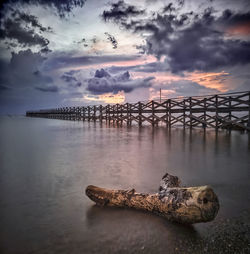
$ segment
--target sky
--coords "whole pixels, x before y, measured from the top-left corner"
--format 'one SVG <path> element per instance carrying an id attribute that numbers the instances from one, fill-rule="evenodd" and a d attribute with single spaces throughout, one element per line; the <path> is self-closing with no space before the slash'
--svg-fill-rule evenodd
<path id="1" fill-rule="evenodd" d="M 0 114 L 23 114 L 28 110 L 46 109 L 67 106 L 80 106 L 145 101 L 159 98 L 161 89 L 163 98 L 169 98 L 250 90 L 250 0 L 178 0 L 174 1 L 160 0 L 106 0 L 7 0 L 0 3 Z"/>

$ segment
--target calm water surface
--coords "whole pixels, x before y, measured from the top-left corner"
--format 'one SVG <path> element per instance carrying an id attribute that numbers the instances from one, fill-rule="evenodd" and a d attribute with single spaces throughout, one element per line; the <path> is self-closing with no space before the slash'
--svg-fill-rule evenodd
<path id="1" fill-rule="evenodd" d="M 150 127 L 118 127 L 89 123 L 19 117 L 1 117 L 0 122 L 0 253 L 171 253 L 175 253 L 181 243 L 186 244 L 190 241 L 194 242 L 206 236 L 211 225 L 215 225 L 221 219 L 230 219 L 250 209 L 250 188 L 249 184 L 250 168 L 250 143 L 248 133 L 220 131 L 216 134 L 214 130 L 205 131 L 198 129 L 192 131 L 174 128 L 170 132 L 162 126 L 154 129 Z M 179 176 L 184 185 L 211 185 L 219 197 L 221 206 L 218 216 L 214 222 L 187 227 L 169 222 L 164 219 L 148 213 L 126 209 L 98 208 L 85 196 L 84 191 L 87 185 L 91 184 L 109 188 L 134 188 L 140 192 L 156 192 L 161 178 L 167 172 Z"/>

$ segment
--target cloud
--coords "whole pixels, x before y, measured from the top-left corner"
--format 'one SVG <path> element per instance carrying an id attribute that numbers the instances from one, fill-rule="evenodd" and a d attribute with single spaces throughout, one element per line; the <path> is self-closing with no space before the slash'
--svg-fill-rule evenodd
<path id="1" fill-rule="evenodd" d="M 116 94 L 121 91 L 124 91 L 125 93 L 129 93 L 138 88 L 145 87 L 149 87 L 151 86 L 151 82 L 154 78 L 155 77 L 150 77 L 143 79 L 132 79 L 130 76 L 129 72 L 125 72 L 121 74 L 116 75 L 112 75 L 102 68 L 101 70 L 97 70 L 94 77 L 87 80 L 87 90 L 91 92 L 93 94 L 98 95 L 106 93 L 111 93 Z"/>
<path id="2" fill-rule="evenodd" d="M 23 73 L 28 72 L 32 73 L 35 71 L 37 71 L 38 66 L 42 64 L 42 63 L 46 58 L 40 55 L 42 54 L 38 53 L 34 53 L 29 49 L 27 50 L 22 50 L 17 53 L 12 52 L 12 56 L 10 60 L 10 66 L 14 73 L 15 72 L 22 71 Z"/>
<path id="3" fill-rule="evenodd" d="M 70 83 L 73 81 L 77 81 L 78 80 L 74 77 L 69 75 L 64 74 L 61 76 L 61 80 L 62 78 L 65 82 Z"/>
<path id="4" fill-rule="evenodd" d="M 7 86 L 11 88 L 25 88 L 29 87 L 33 88 L 36 86 L 43 87 L 41 86 L 53 83 L 53 79 L 49 76 L 43 74 L 40 70 L 41 66 L 46 58 L 42 56 L 39 52 L 34 54 L 30 49 L 27 50 L 23 50 L 16 53 L 12 53 L 12 55 L 9 63 L 5 62 L 2 62 L 0 67 L 1 69 L 0 85 Z"/>
<path id="5" fill-rule="evenodd" d="M 46 58 L 39 53 L 34 53 L 29 49 L 27 50 L 23 50 L 17 53 L 12 53 L 10 61 L 5 61 L 0 59 L 0 87 L 8 87 L 9 89 L 0 91 L 0 113 L 17 113 L 24 114 L 26 110 L 44 108 L 50 108 L 57 107 L 68 94 L 62 95 L 60 94 L 61 88 L 54 83 L 54 79 L 55 77 L 53 73 L 48 74 L 42 71 L 41 67 Z"/>
<path id="6" fill-rule="evenodd" d="M 1 20 L 2 24 L 0 28 L 0 40 L 5 40 L 7 45 L 11 48 L 18 47 L 16 46 L 28 47 L 35 46 L 39 46 L 43 49 L 43 53 L 47 53 L 49 50 L 48 48 L 49 40 L 44 37 L 45 36 L 40 35 L 45 32 L 52 32 L 52 28 L 43 26 L 38 22 L 38 18 L 36 16 L 24 13 L 17 10 L 12 10 L 8 15 L 4 16 Z"/>
<path id="7" fill-rule="evenodd" d="M 115 21 L 121 22 L 122 20 L 126 20 L 127 18 L 137 16 L 145 13 L 145 10 L 141 10 L 136 7 L 136 6 L 127 4 L 122 0 L 119 1 L 111 4 L 111 7 L 109 11 L 103 11 L 102 15 L 101 16 L 104 20 L 105 21 Z"/>
<path id="8" fill-rule="evenodd" d="M 216 89 L 207 87 L 196 82 L 195 82 L 188 80 L 183 79 L 181 80 L 168 82 L 168 83 L 156 85 L 157 86 L 152 87 L 151 92 L 151 99 L 158 99 L 159 97 L 159 93 L 160 87 L 162 90 L 162 98 L 172 98 L 182 96 L 199 96 L 203 95 L 216 94 L 220 93 L 220 91 Z"/>
<path id="9" fill-rule="evenodd" d="M 216 89 L 210 88 L 207 87 L 199 84 L 198 83 L 187 80 L 181 80 L 179 81 L 174 81 L 172 82 L 168 85 L 165 87 L 169 90 L 173 90 L 177 96 L 181 95 L 181 96 L 185 95 L 186 96 L 192 96 L 197 95 L 212 94 L 219 93 L 220 91 Z"/>
<path id="10" fill-rule="evenodd" d="M 108 41 L 110 41 L 113 47 L 113 49 L 116 49 L 118 44 L 118 43 L 114 36 L 113 36 L 107 32 L 103 33 L 107 36 Z"/>
<path id="11" fill-rule="evenodd" d="M 249 24 L 250 20 L 250 12 L 244 13 L 235 13 L 232 11 L 228 9 L 227 8 L 217 20 L 216 23 L 219 24 L 224 28 L 228 28 L 238 26 L 244 24 Z"/>
<path id="12" fill-rule="evenodd" d="M 72 70 L 68 72 L 65 72 L 61 77 L 61 79 L 65 81 L 68 85 L 68 86 L 76 88 L 79 87 L 81 87 L 82 83 L 83 82 L 78 81 L 78 79 L 73 75 L 75 74 L 79 72 L 80 71 L 76 71 Z"/>
<path id="13" fill-rule="evenodd" d="M 49 43 L 49 41 L 42 36 L 34 32 L 34 30 L 24 27 L 22 27 L 20 23 L 10 19 L 7 19 L 3 24 L 4 28 L 0 30 L 0 39 L 5 39 L 16 40 L 16 41 L 24 46 L 35 46 L 37 45 L 41 47 L 46 47 Z"/>
<path id="14" fill-rule="evenodd" d="M 250 63 L 250 43 L 249 39 L 243 39 L 239 37 L 229 37 L 228 29 L 244 24 L 250 24 L 250 13 L 237 13 L 227 10 L 220 14 L 216 13 L 214 9 L 210 8 L 205 9 L 203 13 L 195 13 L 193 12 L 181 13 L 170 4 L 161 12 L 154 14 L 147 18 L 135 17 L 131 19 L 124 15 L 122 19 L 110 19 L 118 24 L 122 27 L 135 33 L 141 32 L 146 39 L 146 44 L 139 46 L 143 53 L 154 55 L 159 59 L 164 56 L 166 65 L 173 73 L 179 73 L 185 71 L 211 71 L 220 68 L 229 67 L 237 65 L 244 65 Z M 115 8 L 112 3 L 110 13 Z M 117 3 L 116 8 L 119 8 Z"/>
<path id="15" fill-rule="evenodd" d="M 55 9 L 57 14 L 62 18 L 64 18 L 67 14 L 71 13 L 74 8 L 78 7 L 82 8 L 86 1 L 87 0 L 8 0 L 6 1 L 0 5 L 0 9 L 4 7 L 8 8 L 8 5 L 12 5 L 15 3 L 21 4 L 25 4 L 29 5 L 31 4 L 38 5 Z"/>
<path id="16" fill-rule="evenodd" d="M 167 70 L 166 63 L 160 62 L 152 62 L 150 63 L 142 64 L 126 66 L 112 66 L 107 68 L 109 72 L 113 73 L 117 73 L 123 71 L 127 71 L 142 72 L 148 73 L 161 72 L 166 72 Z"/>
<path id="17" fill-rule="evenodd" d="M 141 56 L 137 55 L 101 55 L 99 56 L 93 55 L 75 56 L 74 53 L 76 52 L 68 53 L 68 54 L 64 52 L 56 52 L 58 53 L 51 54 L 47 61 L 46 60 L 46 65 L 44 65 L 44 69 L 48 70 L 64 68 L 69 67 L 86 66 L 90 65 L 106 63 L 113 62 L 127 61 L 134 60 L 138 59 Z"/>
<path id="18" fill-rule="evenodd" d="M 41 32 L 53 32 L 52 28 L 48 26 L 49 27 L 45 27 L 40 24 L 37 17 L 33 15 L 22 12 L 21 12 L 18 10 L 14 10 L 11 14 L 12 18 L 17 22 L 23 22 L 30 25 L 34 28 L 38 28 L 40 31 Z"/>
<path id="19" fill-rule="evenodd" d="M 157 47 L 149 49 L 150 52 L 158 56 L 165 55 L 169 58 L 169 65 L 172 71 L 172 72 L 189 71 L 199 70 L 204 71 L 210 71 L 222 67 L 233 66 L 239 64 L 245 65 L 250 62 L 250 42 L 231 39 L 224 39 L 222 33 L 206 27 L 202 22 L 197 22 L 190 27 L 178 33 L 178 37 L 169 43 L 167 48 L 163 51 Z M 152 43 L 160 38 L 154 37 Z"/>

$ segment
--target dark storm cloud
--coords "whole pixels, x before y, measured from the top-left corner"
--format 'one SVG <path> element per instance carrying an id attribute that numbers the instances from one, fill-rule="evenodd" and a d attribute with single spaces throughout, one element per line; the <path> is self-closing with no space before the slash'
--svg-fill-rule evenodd
<path id="1" fill-rule="evenodd" d="M 20 51 L 17 53 L 12 53 L 12 56 L 10 60 L 10 68 L 14 71 L 22 70 L 23 71 L 28 71 L 32 73 L 35 71 L 37 71 L 37 68 L 46 58 L 40 55 L 42 54 L 38 53 L 33 53 L 29 48 L 28 50 L 24 50 Z"/>
<path id="2" fill-rule="evenodd" d="M 5 16 L 1 19 L 0 34 L 0 40 L 5 40 L 5 44 L 11 49 L 20 46 L 24 47 L 39 46 L 42 48 L 41 52 L 46 53 L 50 52 L 49 47 L 48 49 L 49 40 L 44 37 L 41 33 L 48 32 L 52 32 L 51 27 L 45 27 L 40 24 L 36 16 L 25 13 L 18 10 L 13 10 L 13 8 L 9 14 Z"/>
<path id="3" fill-rule="evenodd" d="M 3 27 L 0 31 L 0 39 L 6 39 L 15 40 L 20 44 L 24 46 L 35 46 L 37 45 L 41 47 L 46 47 L 49 43 L 49 41 L 41 35 L 37 33 L 32 29 L 22 26 L 19 22 L 8 18 L 8 19 L 3 22 Z"/>
<path id="4" fill-rule="evenodd" d="M 0 4 L 0 9 L 2 9 L 4 7 L 8 7 L 8 5 L 11 5 L 15 3 L 22 4 L 27 4 L 27 5 L 31 4 L 40 5 L 45 7 L 54 8 L 59 15 L 59 16 L 63 18 L 66 14 L 71 13 L 74 8 L 79 7 L 83 7 L 83 6 L 86 1 L 87 0 L 8 0 Z"/>
<path id="5" fill-rule="evenodd" d="M 57 69 L 68 67 L 84 66 L 103 63 L 114 62 L 124 61 L 135 60 L 139 58 L 141 56 L 135 55 L 106 55 L 100 56 L 92 55 L 76 57 L 73 53 L 67 54 L 63 52 L 58 52 L 53 55 L 51 55 L 49 59 L 46 62 L 46 66 L 44 67 L 46 70 Z"/>
<path id="6" fill-rule="evenodd" d="M 250 21 L 250 12 L 244 13 L 235 13 L 232 11 L 228 9 L 226 9 L 221 16 L 221 17 L 218 18 L 217 22 L 228 26 L 233 25 L 238 25 L 244 23 L 249 23 Z"/>
<path id="7" fill-rule="evenodd" d="M 19 45 L 17 43 L 9 42 L 5 42 L 5 45 L 7 45 L 7 49 L 15 48 Z M 1 39 L 1 34 L 0 37 Z M 1 31 L 0 30 L 0 32 L 1 32 Z"/>
<path id="8" fill-rule="evenodd" d="M 17 10 L 16 10 L 11 13 L 12 18 L 17 22 L 23 22 L 27 24 L 30 24 L 33 28 L 37 28 L 41 31 L 39 32 L 52 32 L 52 28 L 50 27 L 45 27 L 40 24 L 37 17 L 33 15 L 28 14 L 23 12 L 21 12 Z"/>
<path id="9" fill-rule="evenodd" d="M 145 10 L 141 10 L 136 7 L 136 6 L 127 4 L 122 0 L 116 3 L 112 3 L 109 11 L 103 11 L 102 15 L 101 15 L 104 20 L 107 21 L 115 21 L 122 22 L 120 21 L 125 20 L 129 17 L 132 17 L 146 13 L 145 12 Z"/>
<path id="10" fill-rule="evenodd" d="M 54 7 L 62 18 L 65 13 L 71 12 L 74 7 L 82 7 L 85 1 L 86 0 L 62 1 L 55 1 L 33 0 L 22 0 L 18 1 L 14 0 L 10 0 L 4 2 L 0 7 L 0 26 L 0 39 L 6 44 L 8 49 L 12 49 L 18 47 L 28 47 L 37 46 L 41 47 L 40 52 L 46 54 L 52 51 L 48 48 L 49 40 L 42 33 L 49 32 L 53 32 L 51 26 L 45 27 L 38 21 L 38 19 L 36 16 L 19 11 L 19 5 L 15 6 L 14 3 L 21 4 L 33 4 L 45 6 L 50 7 Z"/>
<path id="11" fill-rule="evenodd" d="M 33 88 L 36 86 L 41 87 L 49 85 L 53 83 L 53 79 L 49 76 L 43 74 L 39 69 L 45 60 L 45 58 L 39 53 L 34 53 L 30 50 L 24 50 L 17 53 L 12 53 L 12 55 L 9 63 L 7 62 L 3 62 L 0 64 L 1 72 L 0 81 L 0 85 L 9 87 L 14 89 L 19 88 Z"/>
<path id="12" fill-rule="evenodd" d="M 25 110 L 43 107 L 55 107 L 59 102 L 60 94 L 53 81 L 52 77 L 40 70 L 42 64 L 44 63 L 45 59 L 40 53 L 33 53 L 30 49 L 20 51 L 17 53 L 12 53 L 10 61 L 4 61 L 0 59 L 0 86 L 8 87 L 9 89 L 0 92 L 0 114 L 5 112 L 14 113 L 25 113 Z"/>
<path id="13" fill-rule="evenodd" d="M 43 92 L 58 92 L 59 90 L 57 86 L 53 85 L 53 86 L 35 87 L 35 89 L 36 89 Z"/>
<path id="14" fill-rule="evenodd" d="M 46 54 L 51 52 L 53 51 L 49 49 L 48 46 L 43 47 L 40 51 L 40 53 Z"/>
<path id="15" fill-rule="evenodd" d="M 164 6 L 166 7 L 164 7 L 162 12 L 164 13 L 169 12 L 169 13 L 174 12 L 181 9 L 184 5 L 184 2 L 186 1 L 182 0 L 179 0 L 175 1 L 175 4 L 171 2 L 166 5 Z"/>
<path id="16" fill-rule="evenodd" d="M 118 43 L 115 37 L 110 34 L 107 32 L 103 33 L 107 36 L 108 41 L 110 41 L 114 49 L 116 49 L 118 44 Z"/>
<path id="17" fill-rule="evenodd" d="M 230 10 L 225 10 L 221 15 L 217 15 L 216 11 L 212 8 L 205 9 L 203 13 L 179 13 L 173 5 L 169 4 L 163 11 L 151 16 L 151 18 L 142 18 L 136 17 L 132 19 L 125 16 L 121 19 L 112 19 L 121 26 L 135 33 L 140 32 L 146 34 L 146 45 L 137 46 L 142 52 L 154 55 L 159 59 L 163 56 L 166 64 L 172 72 L 176 73 L 184 71 L 192 71 L 196 70 L 205 71 L 209 71 L 221 68 L 237 65 L 244 65 L 250 63 L 250 41 L 246 39 L 230 37 L 228 32 L 231 27 L 242 24 L 250 24 L 250 13 L 235 13 Z M 110 11 L 111 13 L 114 8 L 112 4 Z"/>
<path id="18" fill-rule="evenodd" d="M 154 78 L 155 77 L 150 77 L 143 79 L 132 79 L 130 76 L 129 72 L 125 72 L 122 74 L 116 75 L 112 75 L 102 68 L 101 70 L 97 70 L 94 77 L 89 79 L 88 81 L 87 90 L 96 95 L 107 93 L 111 93 L 115 94 L 119 92 L 120 91 L 124 91 L 125 93 L 129 93 L 138 88 L 145 87 L 149 87 L 152 85 L 151 82 Z"/>
<path id="19" fill-rule="evenodd" d="M 151 44 L 154 43 L 159 39 L 158 36 L 150 38 L 149 43 L 148 52 L 154 54 L 158 57 L 165 55 L 169 58 L 169 64 L 172 72 L 201 70 L 202 71 L 210 71 L 219 67 L 233 66 L 234 65 L 240 64 L 244 65 L 250 62 L 250 42 L 233 39 L 224 39 L 222 33 L 206 27 L 203 22 L 197 22 L 190 27 L 178 33 L 178 37 L 169 43 L 169 48 L 162 49 Z"/>

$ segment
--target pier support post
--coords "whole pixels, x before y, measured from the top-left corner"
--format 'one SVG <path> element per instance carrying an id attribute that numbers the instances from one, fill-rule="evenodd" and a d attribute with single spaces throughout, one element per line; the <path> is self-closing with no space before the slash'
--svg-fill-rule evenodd
<path id="1" fill-rule="evenodd" d="M 186 101 L 184 98 L 183 103 L 183 127 L 185 130 L 186 124 Z"/>
<path id="2" fill-rule="evenodd" d="M 248 118 L 247 127 L 250 127 L 250 93 L 249 91 L 248 98 L 248 105 L 249 105 Z"/>
<path id="3" fill-rule="evenodd" d="M 139 127 L 143 126 L 142 125 L 142 104 L 143 103 L 139 102 Z"/>
<path id="4" fill-rule="evenodd" d="M 90 106 L 87 107 L 88 113 L 88 123 L 90 120 Z"/>
<path id="5" fill-rule="evenodd" d="M 192 124 L 193 120 L 192 115 L 192 97 L 189 97 L 189 106 L 190 114 L 189 112 L 190 118 L 190 129 L 192 129 Z"/>
<path id="6" fill-rule="evenodd" d="M 112 115 L 113 125 L 114 125 L 116 117 L 115 118 L 116 111 L 116 107 L 115 106 L 117 105 L 113 105 L 112 108 L 113 114 Z"/>
<path id="7" fill-rule="evenodd" d="M 155 124 L 155 111 L 154 106 L 155 102 L 152 100 L 152 125 L 154 128 Z"/>
<path id="8" fill-rule="evenodd" d="M 206 118 L 207 104 L 206 98 L 204 98 L 204 114 L 203 112 L 204 116 L 203 114 L 204 120 L 205 123 L 206 123 L 207 118 Z M 204 130 L 207 126 L 207 125 L 208 124 L 203 124 L 203 126 Z"/>
<path id="9" fill-rule="evenodd" d="M 99 120 L 102 125 L 103 114 L 103 110 L 102 112 L 103 108 L 101 104 L 99 107 Z"/>
<path id="10" fill-rule="evenodd" d="M 117 103 L 114 108 L 115 108 L 116 114 L 115 113 L 116 122 L 117 126 L 119 123 L 119 119 L 120 121 L 119 116 L 119 104 Z"/>
<path id="11" fill-rule="evenodd" d="M 126 103 L 126 116 L 127 122 L 127 126 L 129 126 L 129 112 L 128 103 Z"/>
<path id="12" fill-rule="evenodd" d="M 171 103 L 171 99 L 168 99 L 168 127 L 171 128 L 172 123 L 171 120 L 172 122 L 171 111 L 171 105 L 172 107 Z"/>
<path id="13" fill-rule="evenodd" d="M 218 95 L 215 95 L 215 107 L 216 113 L 215 111 L 216 123 L 216 130 L 218 130 Z"/>
<path id="14" fill-rule="evenodd" d="M 110 126 L 111 117 L 110 116 L 110 105 L 109 104 L 107 105 L 108 111 L 107 110 L 108 118 L 108 122 Z"/>
<path id="15" fill-rule="evenodd" d="M 94 110 L 93 110 L 94 112 L 93 117 L 95 123 L 96 121 L 96 106 L 94 106 Z"/>
<path id="16" fill-rule="evenodd" d="M 83 121 L 85 121 L 85 116 L 86 118 L 85 114 L 86 108 L 84 106 L 82 109 L 83 115 L 83 119 L 82 117 Z"/>

